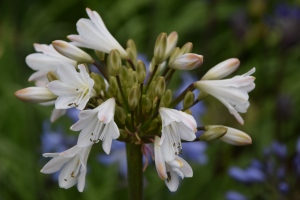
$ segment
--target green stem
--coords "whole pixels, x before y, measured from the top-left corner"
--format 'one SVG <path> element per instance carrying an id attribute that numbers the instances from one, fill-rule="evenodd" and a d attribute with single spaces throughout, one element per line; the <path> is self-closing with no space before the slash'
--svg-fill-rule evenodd
<path id="1" fill-rule="evenodd" d="M 167 66 L 164 71 L 162 75 L 160 75 L 165 77 L 167 73 L 170 69 L 169 66 Z"/>
<path id="2" fill-rule="evenodd" d="M 104 69 L 95 61 L 93 61 L 92 64 L 96 66 L 107 81 L 109 81 L 109 79 Z"/>
<path id="3" fill-rule="evenodd" d="M 152 81 L 152 80 L 154 77 L 158 68 L 158 64 L 155 64 L 154 69 L 152 73 L 147 82 L 146 89 L 145 91 L 146 93 L 148 89 Z"/>
<path id="4" fill-rule="evenodd" d="M 156 118 L 159 113 L 158 111 L 160 102 L 161 99 L 158 99 L 156 107 L 154 113 L 151 118 L 142 125 L 140 129 L 142 132 L 152 121 L 153 120 Z"/>
<path id="5" fill-rule="evenodd" d="M 188 91 L 192 91 L 196 89 L 195 88 L 194 83 L 190 84 L 176 99 L 172 101 L 169 107 L 172 108 L 178 104 L 179 102 L 183 100 L 185 96 Z"/>
<path id="6" fill-rule="evenodd" d="M 139 117 L 141 122 L 145 122 L 144 121 L 142 110 L 142 101 L 143 87 L 143 83 L 140 83 L 140 91 L 141 93 L 138 107 L 139 111 L 138 110 L 139 114 Z"/>
<path id="7" fill-rule="evenodd" d="M 130 60 L 132 59 L 128 57 L 126 60 L 128 61 L 131 66 L 134 72 L 135 70 L 136 72 L 136 69 L 132 60 Z"/>
<path id="8" fill-rule="evenodd" d="M 127 159 L 128 177 L 128 182 L 129 200 L 142 200 L 143 198 L 143 155 L 141 149 L 141 145 L 136 145 L 132 143 L 127 143 L 126 146 Z"/>

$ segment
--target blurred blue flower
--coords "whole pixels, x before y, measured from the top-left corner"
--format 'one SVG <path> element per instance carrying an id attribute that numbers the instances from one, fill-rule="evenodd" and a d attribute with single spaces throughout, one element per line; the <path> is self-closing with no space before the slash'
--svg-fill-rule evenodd
<path id="1" fill-rule="evenodd" d="M 266 178 L 264 172 L 263 172 L 259 169 L 254 167 L 250 167 L 244 170 L 238 167 L 231 167 L 228 172 L 228 173 L 231 177 L 237 181 L 244 183 L 249 183 L 264 182 Z"/>
<path id="2" fill-rule="evenodd" d="M 182 143 L 183 150 L 182 153 L 182 157 L 185 159 L 197 162 L 198 164 L 202 164 L 202 165 L 207 163 L 208 162 L 208 158 L 205 152 L 207 148 L 207 143 L 205 142 L 200 141 L 200 142 Z"/>
<path id="3" fill-rule="evenodd" d="M 284 159 L 287 155 L 287 148 L 285 144 L 282 144 L 277 141 L 274 141 L 272 144 L 272 148 L 274 153 L 281 159 Z"/>
<path id="4" fill-rule="evenodd" d="M 71 108 L 69 109 L 68 109 L 66 114 L 74 123 L 78 121 L 79 120 L 78 116 L 80 112 L 81 111 L 75 108 Z"/>
<path id="5" fill-rule="evenodd" d="M 228 191 L 227 193 L 226 191 L 225 198 L 228 200 L 247 200 L 248 198 L 242 194 L 238 192 L 234 191 Z"/>
<path id="6" fill-rule="evenodd" d="M 284 194 L 287 194 L 289 190 L 289 185 L 285 182 L 281 182 L 283 183 L 279 183 L 279 191 Z"/>

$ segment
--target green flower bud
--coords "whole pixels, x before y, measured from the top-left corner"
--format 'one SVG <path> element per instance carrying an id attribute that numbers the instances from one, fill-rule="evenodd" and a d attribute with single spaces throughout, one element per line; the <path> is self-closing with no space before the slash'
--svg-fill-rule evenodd
<path id="1" fill-rule="evenodd" d="M 120 53 L 119 54 L 118 50 L 115 49 L 111 50 L 109 58 L 110 60 L 110 62 L 109 62 L 111 66 L 108 66 L 114 70 L 112 71 L 116 74 L 119 74 L 120 72 L 120 70 L 122 65 Z"/>
<path id="2" fill-rule="evenodd" d="M 192 114 L 191 110 L 185 110 L 184 113 L 191 115 L 192 115 Z"/>
<path id="3" fill-rule="evenodd" d="M 163 76 L 161 76 L 156 79 L 155 88 L 154 88 L 156 96 L 160 99 L 164 94 L 166 85 L 165 84 L 165 80 Z"/>
<path id="4" fill-rule="evenodd" d="M 93 87 L 96 92 L 96 94 L 100 94 L 101 92 L 102 85 L 100 77 L 103 79 L 100 74 L 95 74 L 93 71 L 90 75 L 90 76 L 94 81 L 94 85 Z"/>
<path id="5" fill-rule="evenodd" d="M 101 99 L 97 99 L 96 103 L 96 107 L 100 106 L 103 102 L 103 100 Z"/>
<path id="6" fill-rule="evenodd" d="M 161 33 L 157 38 L 154 49 L 154 53 L 155 63 L 157 64 L 161 64 L 159 63 L 163 62 L 164 57 L 166 52 L 167 42 L 167 34 L 165 33 Z"/>
<path id="7" fill-rule="evenodd" d="M 178 47 L 176 47 L 171 54 L 169 61 L 170 64 L 174 59 L 178 57 L 178 52 L 179 54 L 180 48 Z"/>
<path id="8" fill-rule="evenodd" d="M 123 104 L 123 99 L 120 91 L 119 89 L 117 96 L 118 101 L 122 104 Z"/>
<path id="9" fill-rule="evenodd" d="M 138 60 L 136 67 L 137 72 L 137 76 L 140 83 L 143 83 L 145 79 L 147 74 L 145 64 L 140 60 Z"/>
<path id="10" fill-rule="evenodd" d="M 177 57 L 188 53 L 191 53 L 193 48 L 193 44 L 190 42 L 187 43 L 182 47 L 178 53 Z"/>
<path id="11" fill-rule="evenodd" d="M 147 96 L 152 100 L 154 99 L 156 95 L 155 91 L 155 87 L 156 81 L 152 81 L 152 82 L 149 87 L 147 92 Z"/>
<path id="12" fill-rule="evenodd" d="M 118 139 L 119 140 L 126 140 L 128 136 L 127 132 L 123 129 L 119 129 L 120 133 L 120 135 Z"/>
<path id="13" fill-rule="evenodd" d="M 164 101 L 163 101 L 166 107 L 170 107 L 169 106 L 172 101 L 172 91 L 169 89 L 165 92 L 164 97 Z"/>
<path id="14" fill-rule="evenodd" d="M 170 55 L 176 46 L 177 44 L 178 39 L 178 35 L 176 31 L 174 31 L 168 35 L 167 39 L 167 43 L 166 52 L 164 58 L 165 61 Z"/>
<path id="15" fill-rule="evenodd" d="M 127 88 L 126 90 L 126 94 L 125 94 L 128 99 L 131 89 L 132 88 Z"/>
<path id="16" fill-rule="evenodd" d="M 49 82 L 57 80 L 60 80 L 58 76 L 54 73 L 50 71 L 47 73 L 47 77 Z"/>
<path id="17" fill-rule="evenodd" d="M 127 116 L 125 111 L 124 108 L 117 106 L 116 107 L 115 113 L 116 115 L 118 120 L 123 124 L 125 124 L 126 118 Z"/>
<path id="18" fill-rule="evenodd" d="M 111 76 L 109 80 L 109 85 L 111 86 L 109 86 L 111 89 L 114 95 L 116 95 L 118 91 L 118 86 L 116 78 L 117 77 Z"/>
<path id="19" fill-rule="evenodd" d="M 198 94 L 197 100 L 201 101 L 202 100 L 208 97 L 210 95 L 208 93 L 201 91 L 200 90 L 199 96 Z"/>
<path id="20" fill-rule="evenodd" d="M 195 96 L 193 92 L 189 91 L 188 91 L 185 96 L 183 102 L 183 109 L 185 110 L 189 108 L 193 105 Z"/>
<path id="21" fill-rule="evenodd" d="M 130 92 L 128 98 L 128 102 L 130 110 L 134 110 L 138 104 L 141 93 L 138 87 L 133 87 Z"/>
<path id="22" fill-rule="evenodd" d="M 136 58 L 137 56 L 137 49 L 135 43 L 132 39 L 129 39 L 127 42 L 127 48 L 130 48 L 135 55 Z"/>
<path id="23" fill-rule="evenodd" d="M 131 114 L 127 114 L 126 121 L 129 123 L 131 123 Z"/>
<path id="24" fill-rule="evenodd" d="M 153 120 L 152 121 L 149 125 L 148 128 L 149 126 L 148 131 L 154 130 L 157 126 L 158 124 L 159 123 L 157 118 L 156 118 Z"/>
<path id="25" fill-rule="evenodd" d="M 155 118 L 159 120 L 158 121 L 160 124 L 162 122 L 161 117 L 161 115 L 159 115 Z"/>
<path id="26" fill-rule="evenodd" d="M 121 68 L 120 75 L 121 81 L 127 81 L 128 77 L 128 70 L 126 66 L 122 66 Z"/>
<path id="27" fill-rule="evenodd" d="M 147 113 L 149 113 L 152 107 L 152 102 L 149 97 L 146 97 L 142 99 L 142 106 L 143 110 Z"/>
<path id="28" fill-rule="evenodd" d="M 134 53 L 131 49 L 132 48 L 127 48 L 126 51 L 129 57 L 132 61 L 134 65 L 136 65 L 137 55 L 135 54 Z M 130 68 L 132 67 L 129 62 L 126 62 L 127 67 Z"/>
<path id="29" fill-rule="evenodd" d="M 199 140 L 204 141 L 212 141 L 217 139 L 220 138 L 226 134 L 228 129 L 224 127 L 216 127 L 208 130 L 199 137 Z"/>
<path id="30" fill-rule="evenodd" d="M 164 107 L 165 107 L 165 103 L 164 105 L 163 101 L 160 101 L 160 103 L 159 108 Z"/>
<path id="31" fill-rule="evenodd" d="M 105 59 L 105 53 L 97 50 L 95 50 L 95 53 L 97 57 L 100 61 L 104 61 Z"/>
<path id="32" fill-rule="evenodd" d="M 110 57 L 111 57 L 109 53 L 107 56 L 106 62 L 107 68 L 109 75 L 114 76 L 115 75 L 114 71 L 112 67 L 112 62 L 110 61 L 112 61 Z"/>
<path id="33" fill-rule="evenodd" d="M 133 84 L 138 84 L 138 79 L 137 72 L 135 71 L 133 71 L 131 75 L 131 86 L 135 85 Z"/>
<path id="34" fill-rule="evenodd" d="M 108 86 L 107 91 L 107 97 L 110 98 L 115 96 L 115 94 L 111 87 L 112 86 Z"/>

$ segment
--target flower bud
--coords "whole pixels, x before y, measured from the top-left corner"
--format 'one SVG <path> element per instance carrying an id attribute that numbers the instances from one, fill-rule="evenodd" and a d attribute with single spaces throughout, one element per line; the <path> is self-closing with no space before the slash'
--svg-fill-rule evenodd
<path id="1" fill-rule="evenodd" d="M 128 102 L 130 110 L 134 110 L 135 108 L 138 104 L 141 93 L 138 87 L 133 87 L 130 92 L 128 98 Z"/>
<path id="2" fill-rule="evenodd" d="M 136 67 L 137 72 L 137 76 L 140 83 L 143 83 L 145 79 L 147 74 L 145 64 L 140 60 L 138 60 Z"/>
<path id="3" fill-rule="evenodd" d="M 169 57 L 176 46 L 177 44 L 178 39 L 178 35 L 176 31 L 173 31 L 172 34 L 171 32 L 167 38 L 167 43 L 166 52 L 164 57 L 164 61 L 165 60 Z"/>
<path id="4" fill-rule="evenodd" d="M 142 99 L 142 103 L 143 109 L 146 113 L 149 113 L 152 107 L 152 102 L 149 97 L 146 97 Z"/>
<path id="5" fill-rule="evenodd" d="M 159 64 L 162 63 L 166 52 L 167 42 L 167 37 L 166 33 L 161 33 L 157 38 L 154 49 L 154 54 L 155 64 Z"/>
<path id="6" fill-rule="evenodd" d="M 138 79 L 137 72 L 135 71 L 133 71 L 131 75 L 131 86 L 135 85 L 133 84 L 138 84 Z"/>
<path id="7" fill-rule="evenodd" d="M 102 85 L 101 81 L 101 77 L 103 79 L 100 74 L 95 74 L 93 71 L 90 75 L 90 76 L 94 81 L 94 85 L 93 87 L 96 92 L 96 94 L 100 94 L 101 92 Z"/>
<path id="8" fill-rule="evenodd" d="M 120 72 L 120 70 L 122 66 L 121 57 L 119 52 L 117 51 L 119 50 L 113 49 L 110 53 L 108 59 L 110 59 L 109 63 L 110 65 L 111 66 L 107 66 L 112 69 L 115 74 L 119 74 Z"/>
<path id="9" fill-rule="evenodd" d="M 97 57 L 100 61 L 104 61 L 105 59 L 105 53 L 97 50 L 95 50 L 95 53 Z"/>
<path id="10" fill-rule="evenodd" d="M 120 135 L 118 139 L 119 140 L 123 141 L 127 139 L 128 135 L 126 131 L 123 129 L 119 129 L 120 133 Z"/>
<path id="11" fill-rule="evenodd" d="M 22 89 L 15 92 L 14 95 L 19 99 L 26 102 L 35 103 L 39 103 L 48 102 L 57 99 L 57 96 L 51 92 L 48 88 L 38 87 L 27 87 L 29 88 Z"/>
<path id="12" fill-rule="evenodd" d="M 103 102 L 103 100 L 101 99 L 97 99 L 96 103 L 96 107 L 100 106 Z"/>
<path id="13" fill-rule="evenodd" d="M 47 73 L 47 78 L 49 82 L 57 80 L 60 80 L 58 76 L 54 73 L 50 71 Z"/>
<path id="14" fill-rule="evenodd" d="M 119 121 L 123 124 L 125 124 L 126 118 L 127 116 L 125 111 L 124 108 L 117 106 L 116 107 L 115 113 Z"/>
<path id="15" fill-rule="evenodd" d="M 172 101 L 172 92 L 169 88 L 168 91 L 167 89 L 164 95 L 164 101 L 163 101 L 166 107 L 170 107 L 169 106 Z"/>
<path id="16" fill-rule="evenodd" d="M 116 78 L 117 77 L 111 76 L 109 80 L 109 86 L 111 89 L 114 95 L 116 95 L 118 91 L 118 86 Z"/>
<path id="17" fill-rule="evenodd" d="M 156 95 L 155 91 L 155 87 L 156 81 L 152 81 L 152 82 L 149 87 L 146 95 L 152 100 L 154 99 Z"/>
<path id="18" fill-rule="evenodd" d="M 120 73 L 120 77 L 122 82 L 125 81 L 127 81 L 128 77 L 128 70 L 126 66 L 122 66 L 121 69 Z"/>
<path id="19" fill-rule="evenodd" d="M 240 65 L 240 61 L 236 58 L 230 58 L 218 64 L 212 68 L 203 76 L 201 80 L 216 80 L 221 79 L 229 75 L 235 71 L 239 66 Z"/>
<path id="20" fill-rule="evenodd" d="M 189 108 L 193 105 L 194 101 L 194 97 L 195 97 L 194 93 L 190 91 L 188 91 L 185 96 L 183 102 L 183 109 L 185 110 Z"/>
<path id="21" fill-rule="evenodd" d="M 214 127 L 216 128 L 211 128 L 209 129 L 205 132 L 199 137 L 199 140 L 204 141 L 212 141 L 220 138 L 226 134 L 228 130 L 227 128 L 223 127 Z"/>
<path id="22" fill-rule="evenodd" d="M 132 39 L 129 39 L 127 42 L 127 48 L 130 48 L 135 55 L 136 58 L 137 56 L 137 49 L 135 43 Z"/>
<path id="23" fill-rule="evenodd" d="M 178 57 L 178 52 L 179 54 L 180 48 L 178 47 L 176 47 L 171 54 L 169 61 L 170 64 L 174 59 Z"/>
<path id="24" fill-rule="evenodd" d="M 218 125 L 209 125 L 211 126 L 206 126 L 206 130 L 209 130 L 216 127 L 224 127 L 228 129 L 226 134 L 222 137 L 219 139 L 229 144 L 240 146 L 244 145 L 248 145 L 252 143 L 252 140 L 250 136 L 243 132 L 239 130 L 229 127 Z"/>
<path id="25" fill-rule="evenodd" d="M 131 113 L 127 114 L 126 121 L 129 123 L 131 123 L 131 114 L 129 114 Z"/>
<path id="26" fill-rule="evenodd" d="M 82 50 L 75 46 L 70 43 L 60 40 L 55 40 L 57 41 L 53 41 L 52 44 L 55 50 L 64 56 L 65 56 L 73 60 L 77 61 L 81 63 L 91 63 L 93 62 L 93 58 L 88 54 Z"/>
<path id="27" fill-rule="evenodd" d="M 210 95 L 208 93 L 201 91 L 200 90 L 199 96 L 198 94 L 197 100 L 201 101 L 202 100 L 208 97 Z"/>
<path id="28" fill-rule="evenodd" d="M 191 53 L 193 48 L 193 44 L 191 42 L 187 42 L 180 50 L 177 55 L 177 57 L 188 53 Z"/>
<path id="29" fill-rule="evenodd" d="M 192 114 L 191 110 L 185 110 L 184 113 L 191 115 L 192 115 Z"/>
<path id="30" fill-rule="evenodd" d="M 135 65 L 136 65 L 137 55 L 138 54 L 135 54 L 131 48 L 127 48 L 126 51 L 129 57 L 133 63 Z M 127 67 L 130 68 L 132 67 L 129 62 L 126 62 Z"/>
<path id="31" fill-rule="evenodd" d="M 163 76 L 161 76 L 157 78 L 156 81 L 154 89 L 156 95 L 160 100 L 161 98 L 164 94 L 166 85 L 165 84 L 165 80 Z"/>
<path id="32" fill-rule="evenodd" d="M 153 121 L 152 119 L 152 122 L 149 124 L 147 132 L 148 131 L 154 130 L 157 126 L 158 124 L 158 120 L 156 117 Z"/>
<path id="33" fill-rule="evenodd" d="M 201 66 L 203 62 L 203 56 L 201 55 L 193 54 L 189 53 L 180 56 L 173 60 L 169 65 L 170 68 L 177 70 L 191 70 L 197 68 Z"/>

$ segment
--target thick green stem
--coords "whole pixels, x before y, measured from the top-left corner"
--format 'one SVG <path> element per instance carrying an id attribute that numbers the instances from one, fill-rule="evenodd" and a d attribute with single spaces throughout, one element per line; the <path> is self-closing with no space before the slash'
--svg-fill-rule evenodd
<path id="1" fill-rule="evenodd" d="M 141 145 L 136 145 L 131 143 L 127 143 L 126 146 L 127 157 L 128 175 L 128 182 L 129 200 L 142 200 L 143 198 L 143 155 L 141 149 Z"/>

